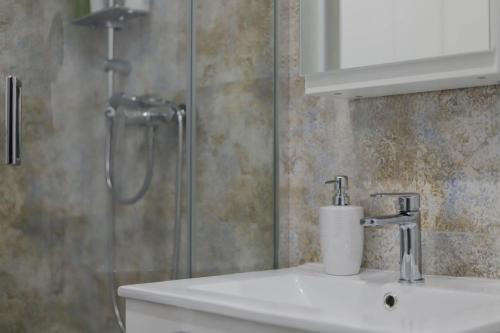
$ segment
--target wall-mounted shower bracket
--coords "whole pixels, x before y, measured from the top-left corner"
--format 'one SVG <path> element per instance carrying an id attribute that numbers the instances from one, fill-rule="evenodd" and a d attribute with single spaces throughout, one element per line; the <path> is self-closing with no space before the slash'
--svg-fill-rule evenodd
<path id="1" fill-rule="evenodd" d="M 126 21 L 140 17 L 143 17 L 149 14 L 149 12 L 127 8 L 128 7 L 116 6 L 111 6 L 109 7 L 92 13 L 86 16 L 77 19 L 73 21 L 73 24 L 81 26 L 93 27 L 102 28 L 107 28 L 110 21 L 115 28 L 120 28 L 122 23 Z"/>
<path id="2" fill-rule="evenodd" d="M 120 59 L 115 59 L 117 58 L 113 59 L 107 59 L 105 60 L 104 69 L 106 72 L 111 71 L 113 71 L 119 74 L 126 75 L 130 74 L 132 68 L 130 62 L 126 60 Z"/>
<path id="3" fill-rule="evenodd" d="M 122 59 L 118 59 L 114 57 L 114 37 L 115 30 L 119 29 L 124 22 L 133 19 L 146 16 L 150 13 L 148 11 L 133 9 L 118 5 L 115 5 L 115 0 L 108 0 L 108 7 L 102 10 L 97 11 L 73 21 L 73 24 L 86 27 L 103 28 L 107 28 L 107 49 L 107 59 L 105 60 L 104 69 L 108 74 L 108 98 L 112 97 L 114 93 L 114 74 L 128 75 L 132 69 L 129 61 Z"/>

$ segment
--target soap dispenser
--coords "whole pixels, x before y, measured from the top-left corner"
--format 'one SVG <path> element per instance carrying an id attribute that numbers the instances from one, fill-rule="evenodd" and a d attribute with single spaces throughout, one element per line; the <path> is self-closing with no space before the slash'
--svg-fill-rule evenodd
<path id="1" fill-rule="evenodd" d="M 320 236 L 322 256 L 325 270 L 327 274 L 334 275 L 354 275 L 359 273 L 361 265 L 363 251 L 364 231 L 359 221 L 363 218 L 364 212 L 362 207 L 350 205 L 350 199 L 347 192 L 348 188 L 348 176 L 338 176 L 333 180 L 327 181 L 326 184 L 335 184 L 335 192 L 332 205 L 320 208 Z"/>

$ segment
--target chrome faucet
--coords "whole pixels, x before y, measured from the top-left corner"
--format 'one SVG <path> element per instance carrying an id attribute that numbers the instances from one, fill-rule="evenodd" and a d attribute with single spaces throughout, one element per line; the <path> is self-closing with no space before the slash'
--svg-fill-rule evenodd
<path id="1" fill-rule="evenodd" d="M 420 195 L 417 193 L 377 193 L 370 196 L 375 197 L 394 196 L 398 197 L 399 214 L 376 217 L 366 217 L 360 220 L 361 225 L 365 227 L 381 227 L 389 225 L 398 225 L 400 232 L 400 282 L 409 282 L 407 283 L 422 282 L 424 279 L 422 274 L 421 243 L 420 212 Z"/>

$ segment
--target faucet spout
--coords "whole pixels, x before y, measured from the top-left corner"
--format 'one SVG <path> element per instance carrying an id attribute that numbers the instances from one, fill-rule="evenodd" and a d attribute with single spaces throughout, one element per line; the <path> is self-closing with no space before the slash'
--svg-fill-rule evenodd
<path id="1" fill-rule="evenodd" d="M 398 225 L 400 232 L 400 282 L 406 282 L 411 283 L 423 281 L 422 268 L 420 217 L 419 195 L 412 193 L 402 193 L 390 194 L 377 194 L 377 196 L 395 195 L 399 197 L 398 201 L 400 205 L 400 210 L 399 214 L 383 216 L 365 217 L 360 220 L 361 225 L 368 228 L 377 227 L 382 227 L 390 225 Z"/>

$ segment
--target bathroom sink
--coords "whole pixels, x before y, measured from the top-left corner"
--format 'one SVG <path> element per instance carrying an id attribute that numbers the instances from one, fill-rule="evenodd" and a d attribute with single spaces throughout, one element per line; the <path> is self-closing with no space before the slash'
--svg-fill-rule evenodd
<path id="1" fill-rule="evenodd" d="M 500 332 L 500 282 L 496 280 L 426 276 L 424 283 L 414 284 L 397 283 L 398 274 L 394 272 L 376 271 L 364 271 L 359 276 L 337 277 L 325 275 L 320 264 L 310 264 L 299 267 L 272 271 L 257 272 L 128 286 L 119 288 L 119 295 L 127 299 L 127 321 L 130 332 L 145 330 L 141 325 L 149 325 L 146 320 L 161 321 L 162 312 L 152 306 L 166 306 L 172 309 L 191 311 L 189 316 L 178 315 L 170 331 L 197 332 L 252 332 L 252 329 L 245 330 L 246 325 L 254 324 L 253 329 L 262 332 L 353 332 L 361 333 L 416 332 L 450 333 L 469 332 Z M 213 318 L 205 322 L 193 320 L 196 314 L 209 314 Z M 226 331 L 218 326 L 225 320 L 233 320 Z M 155 315 L 146 316 L 149 310 Z M 152 325 L 148 330 L 153 333 Z M 181 318 L 188 318 L 187 323 Z"/>

